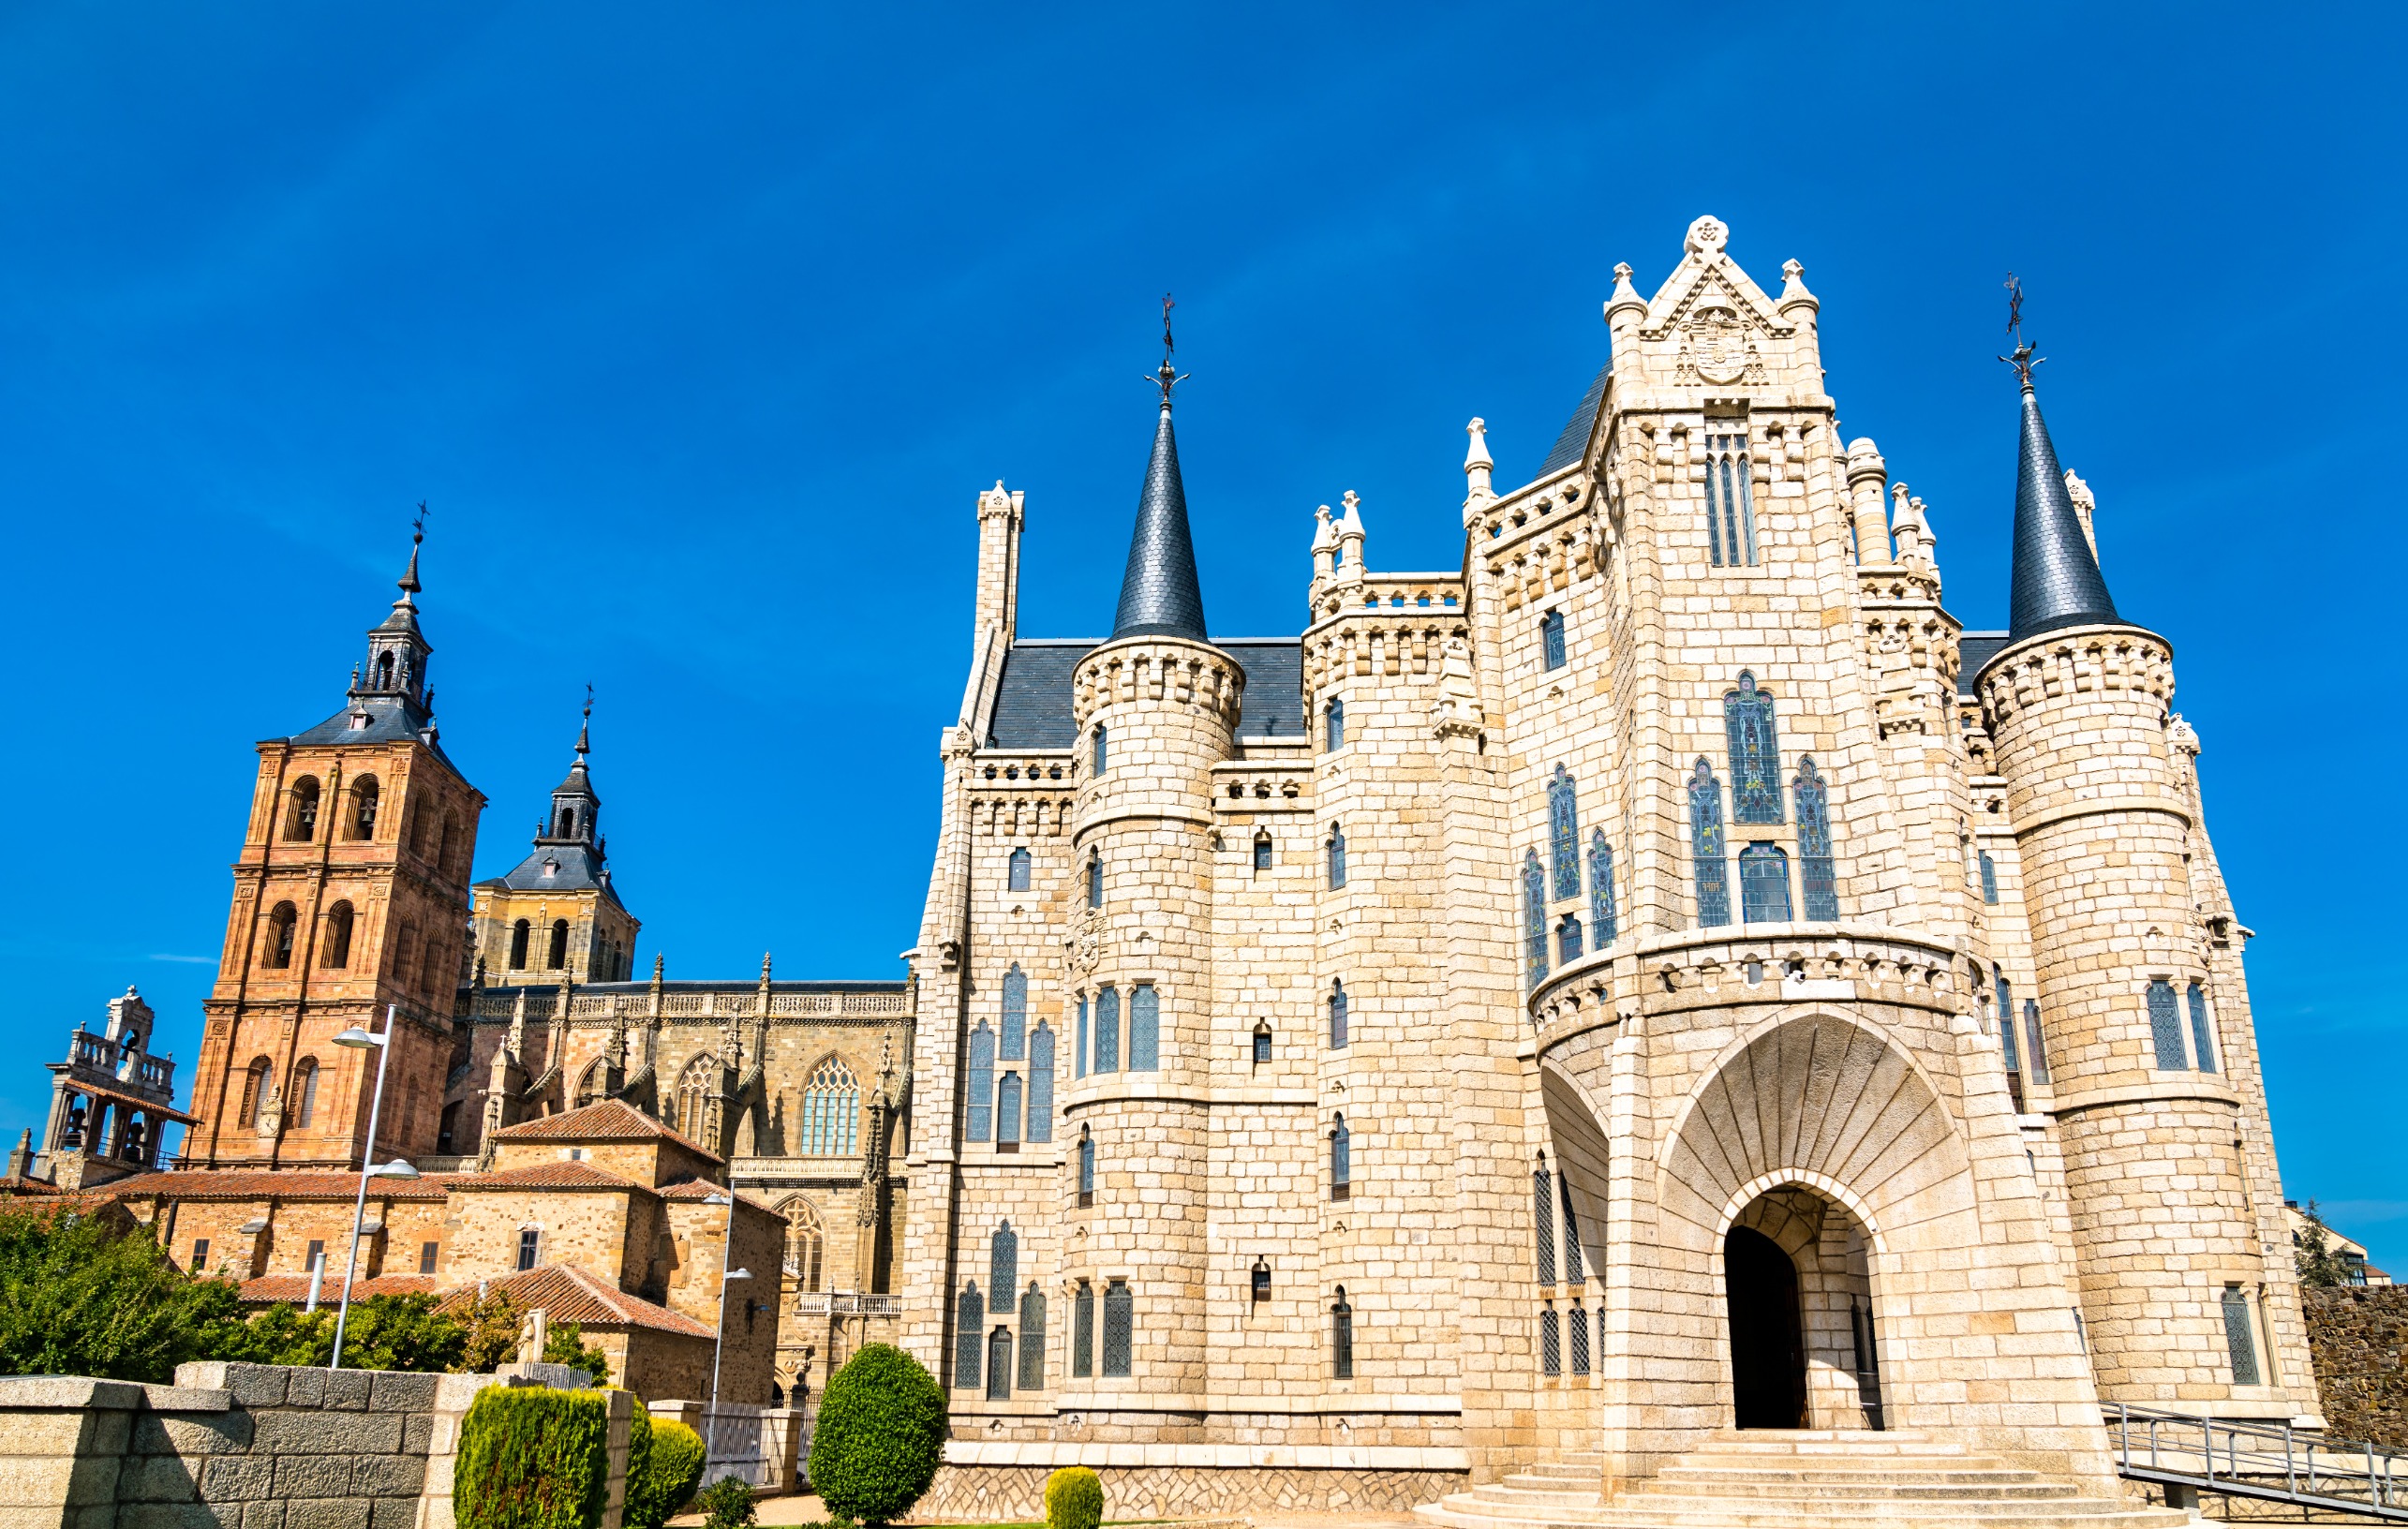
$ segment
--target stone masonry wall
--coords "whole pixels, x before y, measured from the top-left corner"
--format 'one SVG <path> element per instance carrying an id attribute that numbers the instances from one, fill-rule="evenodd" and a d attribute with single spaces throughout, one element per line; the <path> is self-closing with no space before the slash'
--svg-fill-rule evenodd
<path id="1" fill-rule="evenodd" d="M 2389 1449 L 2408 1449 L 2408 1286 L 2303 1290 L 2313 1366 L 2330 1438 L 2367 1442 Z"/>

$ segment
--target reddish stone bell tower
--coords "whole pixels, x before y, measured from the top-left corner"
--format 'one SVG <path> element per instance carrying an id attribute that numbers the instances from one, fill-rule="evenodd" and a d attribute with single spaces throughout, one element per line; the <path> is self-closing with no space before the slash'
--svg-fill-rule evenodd
<path id="1" fill-rule="evenodd" d="M 429 652 L 415 608 L 421 528 L 390 616 L 368 633 L 369 650 L 340 713 L 297 735 L 264 739 L 216 983 L 207 1004 L 186 1161 L 189 1166 L 335 1166 L 361 1163 L 379 1054 L 333 1044 L 350 1026 L 381 1031 L 390 1005 L 396 1032 L 375 1156 L 431 1154 L 453 1046 L 453 1013 L 467 945 L 469 870 L 483 798 L 440 750 L 426 677 Z"/>

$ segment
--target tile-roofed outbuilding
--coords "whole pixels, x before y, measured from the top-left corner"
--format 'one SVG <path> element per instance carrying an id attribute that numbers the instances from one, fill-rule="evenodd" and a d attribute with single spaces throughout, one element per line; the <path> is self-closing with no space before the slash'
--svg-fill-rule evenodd
<path id="1" fill-rule="evenodd" d="M 494 1135 L 498 1142 L 563 1142 L 667 1140 L 718 1163 L 723 1158 L 621 1099 L 606 1099 L 559 1114 L 536 1118 L 502 1128 Z"/>
<path id="2" fill-rule="evenodd" d="M 313 1170 L 182 1169 L 139 1174 L 100 1186 L 97 1193 L 121 1197 L 161 1195 L 186 1200 L 310 1199 L 315 1198 L 351 1200 L 359 1191 L 359 1174 L 343 1170 Z M 416 1180 L 376 1179 L 369 1188 L 370 1199 L 441 1199 L 451 1177 L 428 1175 Z"/>
<path id="3" fill-rule="evenodd" d="M 481 1289 L 502 1291 L 520 1310 L 544 1309 L 551 1323 L 575 1322 L 585 1327 L 643 1328 L 676 1335 L 709 1339 L 714 1329 L 702 1322 L 616 1288 L 582 1269 L 566 1265 L 548 1265 L 530 1270 L 454 1289 L 438 1304 L 443 1311 L 457 1311 L 474 1303 Z"/>
<path id="4" fill-rule="evenodd" d="M 452 1190 L 470 1192 L 501 1189 L 520 1189 L 556 1191 L 606 1190 L 654 1193 L 650 1186 L 581 1161 L 562 1160 L 527 1165 L 512 1168 L 457 1176 L 449 1180 Z"/>

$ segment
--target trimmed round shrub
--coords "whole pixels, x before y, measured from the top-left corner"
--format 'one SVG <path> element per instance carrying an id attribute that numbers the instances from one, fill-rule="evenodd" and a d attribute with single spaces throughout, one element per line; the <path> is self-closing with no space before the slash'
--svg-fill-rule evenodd
<path id="1" fill-rule="evenodd" d="M 751 1486 L 740 1476 L 731 1474 L 721 1478 L 703 1490 L 694 1500 L 705 1515 L 705 1529 L 742 1529 L 756 1522 L 757 1514 Z"/>
<path id="2" fill-rule="evenodd" d="M 479 1391 L 463 1421 L 453 1483 L 454 1512 L 459 1529 L 587 1529 L 600 1522 L 606 1507 L 608 1469 L 608 1402 L 605 1393 L 495 1386 Z"/>
<path id="3" fill-rule="evenodd" d="M 659 1529 L 668 1517 L 685 1506 L 694 1495 L 704 1466 L 705 1443 L 695 1430 L 676 1421 L 648 1420 L 648 1458 L 639 1477 L 632 1447 L 628 1477 L 628 1500 L 624 1519 L 627 1529 Z"/>
<path id="4" fill-rule="evenodd" d="M 928 1371 L 899 1348 L 880 1343 L 864 1346 L 831 1380 L 823 1394 L 810 1458 L 810 1480 L 833 1517 L 881 1526 L 900 1516 L 928 1490 L 940 1462 L 947 1428 L 947 1398 Z"/>
<path id="5" fill-rule="evenodd" d="M 1097 1473 L 1085 1467 L 1068 1467 L 1053 1471 L 1048 1481 L 1045 1493 L 1046 1519 L 1049 1529 L 1099 1529 L 1104 1507 L 1103 1490 Z"/>

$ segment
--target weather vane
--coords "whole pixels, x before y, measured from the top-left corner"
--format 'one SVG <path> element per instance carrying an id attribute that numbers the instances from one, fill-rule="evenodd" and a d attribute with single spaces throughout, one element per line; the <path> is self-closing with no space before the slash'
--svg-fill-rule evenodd
<path id="1" fill-rule="evenodd" d="M 2035 356 L 2032 347 L 2020 334 L 2020 312 L 2023 297 L 2019 278 L 2010 272 L 2004 284 L 2011 297 L 2008 332 L 2015 343 L 2012 355 L 1997 358 L 2016 367 L 2021 385 L 2027 391 L 2031 390 L 2031 370 L 2047 358 Z"/>
<path id="2" fill-rule="evenodd" d="M 421 501 L 418 507 L 418 512 L 413 522 L 413 544 L 422 543 L 424 539 L 424 527 L 427 512 L 426 501 Z"/>
<path id="3" fill-rule="evenodd" d="M 1189 374 L 1176 373 L 1172 360 L 1174 349 L 1170 315 L 1175 304 L 1170 294 L 1167 291 L 1162 302 L 1163 313 L 1165 356 L 1158 372 L 1152 379 L 1160 389 L 1164 408 L 1170 407 L 1173 387 L 1179 382 L 1185 380 Z"/>

